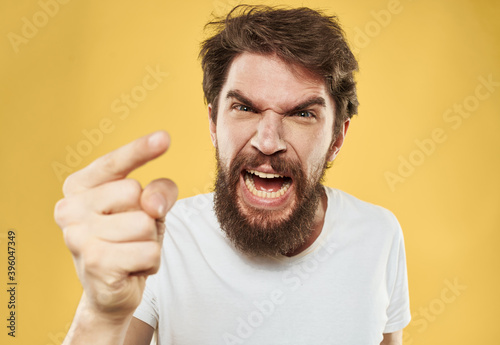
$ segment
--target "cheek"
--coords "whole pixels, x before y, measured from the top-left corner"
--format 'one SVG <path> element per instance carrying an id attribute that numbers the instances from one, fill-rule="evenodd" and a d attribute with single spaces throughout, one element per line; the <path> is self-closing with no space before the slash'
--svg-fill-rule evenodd
<path id="1" fill-rule="evenodd" d="M 318 170 L 322 168 L 327 158 L 330 151 L 330 145 L 331 137 L 326 136 L 318 137 L 307 141 L 303 141 L 302 144 L 299 148 L 299 156 L 303 158 L 300 160 L 307 164 L 307 171 L 310 176 Z"/>
<path id="2" fill-rule="evenodd" d="M 326 156 L 326 152 L 315 152 L 309 156 L 308 163 L 308 172 L 309 176 L 310 176 L 315 173 L 323 166 Z"/>
<path id="3" fill-rule="evenodd" d="M 219 154 L 223 158 L 231 160 L 234 159 L 235 155 L 242 150 L 248 140 L 247 141 L 248 131 L 242 126 L 232 126 L 227 123 L 222 123 L 219 127 L 217 131 L 217 139 Z"/>

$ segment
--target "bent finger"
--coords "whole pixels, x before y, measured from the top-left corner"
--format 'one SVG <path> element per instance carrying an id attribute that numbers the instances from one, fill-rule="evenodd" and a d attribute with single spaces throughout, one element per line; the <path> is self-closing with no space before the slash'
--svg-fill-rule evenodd
<path id="1" fill-rule="evenodd" d="M 138 242 L 112 243 L 100 242 L 95 242 L 92 248 L 88 248 L 84 253 L 85 259 L 85 264 L 90 272 L 97 276 L 102 276 L 103 279 L 112 272 L 120 272 L 124 275 L 139 274 L 154 274 L 158 269 L 160 264 L 161 248 L 157 241 L 140 241 Z"/>
<path id="2" fill-rule="evenodd" d="M 140 198 L 142 191 L 140 184 L 136 181 L 131 179 L 124 179 L 110 182 L 84 192 L 68 196 L 60 201 L 56 204 L 54 216 L 57 223 L 61 228 L 71 225 L 89 221 L 90 217 L 97 215 L 109 214 L 129 211 L 140 210 Z"/>
<path id="3" fill-rule="evenodd" d="M 155 220 L 142 211 L 134 211 L 132 212 L 126 212 L 102 216 L 98 220 L 99 224 L 95 226 L 95 236 L 100 239 L 109 242 L 124 242 L 157 240 L 158 234 L 157 225 Z"/>

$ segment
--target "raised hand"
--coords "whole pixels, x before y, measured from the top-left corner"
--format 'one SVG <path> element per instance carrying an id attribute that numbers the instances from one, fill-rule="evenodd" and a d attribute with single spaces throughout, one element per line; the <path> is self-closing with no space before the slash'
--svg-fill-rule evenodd
<path id="1" fill-rule="evenodd" d="M 64 198 L 57 203 L 55 209 L 55 220 L 63 231 L 65 241 L 73 256 L 77 273 L 84 289 L 83 301 L 86 310 L 102 318 L 119 322 L 128 319 L 140 302 L 147 276 L 156 272 L 159 268 L 161 247 L 164 230 L 164 217 L 177 198 L 177 186 L 169 179 L 159 179 L 152 182 L 143 190 L 136 180 L 126 178 L 130 172 L 164 153 L 168 148 L 170 141 L 167 133 L 160 131 L 138 139 L 98 159 L 83 169 L 69 176 L 63 186 Z"/>

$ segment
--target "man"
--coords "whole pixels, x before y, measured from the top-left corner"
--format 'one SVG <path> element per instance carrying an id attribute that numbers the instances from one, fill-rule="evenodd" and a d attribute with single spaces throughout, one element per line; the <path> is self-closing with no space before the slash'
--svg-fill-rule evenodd
<path id="1" fill-rule="evenodd" d="M 83 295 L 65 344 L 149 344 L 155 328 L 162 344 L 402 344 L 402 330 L 410 320 L 404 246 L 401 230 L 394 216 L 387 210 L 361 201 L 345 193 L 321 185 L 324 172 L 338 154 L 358 104 L 353 73 L 358 67 L 336 19 L 305 8 L 289 10 L 245 6 L 234 9 L 225 20 L 211 23 L 217 32 L 202 44 L 203 86 L 208 105 L 210 134 L 217 153 L 218 168 L 214 194 L 200 195 L 174 203 L 177 195 L 175 184 L 167 179 L 155 180 L 142 190 L 137 182 L 125 177 L 134 169 L 164 153 L 169 145 L 169 136 L 161 131 L 141 138 L 97 160 L 82 170 L 68 177 L 63 187 L 65 198 L 56 205 L 55 218 L 62 229 L 84 289 Z"/>

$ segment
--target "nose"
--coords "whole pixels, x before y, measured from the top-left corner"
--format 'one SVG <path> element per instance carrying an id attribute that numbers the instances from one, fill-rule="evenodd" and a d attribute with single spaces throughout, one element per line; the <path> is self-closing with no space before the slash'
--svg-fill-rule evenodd
<path id="1" fill-rule="evenodd" d="M 257 130 L 251 141 L 251 145 L 265 155 L 269 155 L 286 150 L 286 144 L 283 138 L 283 116 L 269 110 L 261 114 L 261 117 L 257 126 Z"/>

